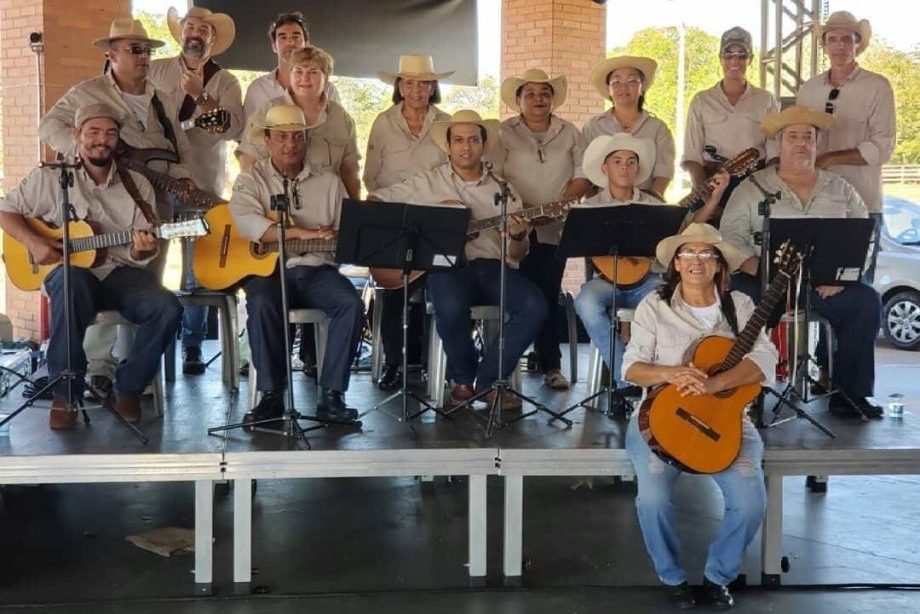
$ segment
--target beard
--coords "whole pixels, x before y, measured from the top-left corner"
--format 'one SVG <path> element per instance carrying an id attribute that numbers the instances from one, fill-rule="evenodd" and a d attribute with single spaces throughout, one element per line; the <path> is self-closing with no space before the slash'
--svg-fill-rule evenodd
<path id="1" fill-rule="evenodd" d="M 103 155 L 100 155 L 94 152 L 94 153 L 86 156 L 85 159 L 93 165 L 102 168 L 107 167 L 111 162 L 113 158 L 113 150 L 110 148 L 105 148 Z"/>
<path id="2" fill-rule="evenodd" d="M 185 40 L 182 46 L 183 55 L 184 54 L 196 60 L 203 58 L 206 54 L 208 50 L 203 40 L 199 37 L 192 37 Z M 191 43 L 197 43 L 196 46 Z"/>

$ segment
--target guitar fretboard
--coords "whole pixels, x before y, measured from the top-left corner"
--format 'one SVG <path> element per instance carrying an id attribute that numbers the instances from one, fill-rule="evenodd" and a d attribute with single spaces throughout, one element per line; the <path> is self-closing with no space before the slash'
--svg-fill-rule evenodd
<path id="1" fill-rule="evenodd" d="M 286 251 L 294 253 L 327 252 L 334 252 L 336 248 L 336 240 L 316 239 L 290 239 L 285 241 L 285 245 Z M 255 250 L 257 254 L 261 255 L 269 253 L 278 253 L 280 246 L 279 242 L 263 242 L 255 245 Z"/>
<path id="2" fill-rule="evenodd" d="M 570 203 L 550 203 L 511 212 L 508 214 L 525 219 L 531 219 L 543 217 L 555 218 L 560 216 L 567 210 Z M 471 234 L 485 230 L 499 227 L 501 223 L 501 216 L 493 216 L 469 222 L 468 233 Z"/>
<path id="3" fill-rule="evenodd" d="M 74 252 L 79 252 L 97 250 L 117 246 L 131 244 L 133 241 L 131 231 L 119 231 L 116 232 L 71 239 L 70 244 L 70 250 Z"/>
<path id="4" fill-rule="evenodd" d="M 747 323 L 736 339 L 720 370 L 724 372 L 736 366 L 752 348 L 761 330 L 764 326 L 768 318 L 784 294 L 789 277 L 787 272 L 780 270 L 769 286 L 764 296 Z M 732 300 L 730 296 L 726 296 L 724 300 Z"/>

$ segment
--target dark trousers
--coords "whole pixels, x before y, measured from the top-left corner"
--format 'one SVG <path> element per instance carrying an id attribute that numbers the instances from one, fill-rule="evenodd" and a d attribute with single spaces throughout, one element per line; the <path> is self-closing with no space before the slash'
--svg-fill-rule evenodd
<path id="1" fill-rule="evenodd" d="M 834 331 L 836 339 L 836 349 L 833 355 L 833 385 L 853 397 L 864 397 L 873 395 L 875 372 L 874 343 L 880 327 L 881 315 L 880 297 L 874 289 L 863 283 L 846 286 L 843 292 L 824 300 L 813 290 L 810 296 L 812 309 L 828 320 Z M 744 292 L 758 302 L 761 294 L 759 279 L 741 272 L 732 276 L 732 289 Z"/>
<path id="2" fill-rule="evenodd" d="M 297 266 L 286 270 L 288 280 L 290 308 L 312 308 L 322 310 L 330 319 L 322 373 L 318 376 L 321 388 L 343 392 L 347 390 L 351 366 L 357 352 L 364 324 L 364 306 L 353 285 L 332 266 Z M 270 277 L 250 277 L 243 283 L 248 309 L 247 329 L 250 340 L 252 361 L 258 373 L 258 390 L 263 391 L 282 391 L 286 384 L 286 360 L 291 348 L 284 348 L 283 315 L 281 301 L 280 277 L 277 269 Z"/>
<path id="3" fill-rule="evenodd" d="M 434 307 L 435 325 L 444 345 L 450 372 L 455 383 L 475 384 L 479 391 L 490 387 L 498 376 L 498 339 L 494 340 L 485 350 L 482 360 L 478 361 L 470 333 L 470 308 L 474 305 L 498 305 L 500 296 L 500 261 L 492 259 L 476 259 L 461 267 L 445 271 L 430 272 L 427 278 L 428 296 Z M 546 319 L 547 311 L 546 303 L 539 289 L 518 271 L 508 268 L 506 272 L 507 287 L 504 354 L 501 372 L 504 377 L 509 376 L 523 353 L 534 339 Z"/>
<path id="4" fill-rule="evenodd" d="M 121 395 L 139 395 L 156 374 L 162 354 L 176 335 L 183 307 L 172 293 L 165 289 L 149 270 L 119 265 L 103 280 L 97 279 L 89 270 L 71 267 L 70 290 L 72 299 L 71 320 L 71 365 L 78 378 L 78 389 L 85 375 L 87 362 L 82 342 L 86 328 L 94 322 L 97 311 L 117 310 L 124 318 L 138 326 L 129 356 L 116 367 L 115 389 Z M 51 306 L 51 336 L 48 348 L 49 377 L 55 378 L 67 367 L 66 329 L 63 305 L 64 298 L 63 267 L 57 267 L 47 277 L 45 283 Z M 64 396 L 67 392 L 66 381 L 55 386 L 55 393 Z"/>
<path id="5" fill-rule="evenodd" d="M 394 290 L 385 290 L 380 293 L 381 307 L 380 334 L 384 352 L 384 364 L 391 366 L 398 366 L 402 364 L 402 329 L 403 289 Z M 408 335 L 408 364 L 419 363 L 422 344 L 424 312 L 424 304 L 409 302 Z M 409 289 L 410 301 L 412 294 L 424 285 L 424 281 L 420 279 L 410 284 Z"/>
<path id="6" fill-rule="evenodd" d="M 521 273 L 534 283 L 544 295 L 548 312 L 546 321 L 538 333 L 534 342 L 534 347 L 540 359 L 541 368 L 544 373 L 561 368 L 561 357 L 559 331 L 561 325 L 562 311 L 559 306 L 559 297 L 566 261 L 556 257 L 557 245 L 537 243 L 535 231 L 530 237 L 530 250 L 520 266 Z"/>

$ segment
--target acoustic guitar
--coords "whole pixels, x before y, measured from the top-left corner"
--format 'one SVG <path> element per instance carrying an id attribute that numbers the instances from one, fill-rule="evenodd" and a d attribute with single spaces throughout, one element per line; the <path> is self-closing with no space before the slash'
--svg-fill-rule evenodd
<path id="1" fill-rule="evenodd" d="M 577 200 L 547 203 L 542 205 L 530 207 L 508 213 L 520 218 L 534 220 L 535 225 L 542 225 L 565 216 L 570 208 Z M 403 277 L 401 269 L 375 268 L 370 268 L 370 272 L 378 289 L 393 290 L 403 287 Z M 493 216 L 476 220 L 470 222 L 467 233 L 468 237 L 472 237 L 485 230 L 497 228 L 501 225 L 501 216 Z M 424 271 L 412 271 L 409 276 L 410 283 L 424 275 Z"/>
<path id="2" fill-rule="evenodd" d="M 712 174 L 722 171 L 733 177 L 743 177 L 757 168 L 760 160 L 760 154 L 756 148 L 748 148 L 739 153 L 716 169 Z M 692 186 L 691 192 L 682 198 L 678 204 L 695 211 L 702 207 L 709 198 L 712 192 L 710 181 Z"/>
<path id="3" fill-rule="evenodd" d="M 669 383 L 652 390 L 639 408 L 638 423 L 640 432 L 652 451 L 665 461 L 685 471 L 708 474 L 717 473 L 729 467 L 739 454 L 742 442 L 743 417 L 745 409 L 760 393 L 761 384 L 755 383 L 711 395 L 682 396 L 675 385 Z M 711 375 L 726 371 L 737 365 L 751 349 L 769 316 L 784 294 L 789 281 L 796 273 L 801 264 L 802 257 L 787 240 L 779 249 L 775 260 L 778 264 L 777 271 L 766 293 L 744 328 L 734 340 L 719 336 L 707 336 L 700 341 L 693 351 L 691 360 L 695 366 Z"/>
<path id="4" fill-rule="evenodd" d="M 131 230 L 96 235 L 90 223 L 81 220 L 69 223 L 71 261 L 72 267 L 91 268 L 99 262 L 104 249 L 115 246 L 129 245 L 133 242 Z M 39 289 L 48 273 L 60 264 L 40 265 L 34 261 L 28 249 L 5 232 L 3 238 L 3 259 L 6 266 L 8 278 L 19 289 L 29 291 Z M 162 224 L 149 231 L 162 239 L 189 238 L 205 237 L 208 232 L 207 222 L 199 218 L 173 223 Z M 32 230 L 45 237 L 57 240 L 63 239 L 63 229 L 50 227 L 39 219 L 27 218 L 25 220 Z"/>
<path id="5" fill-rule="evenodd" d="M 194 118 L 180 122 L 180 126 L 183 130 L 188 131 L 195 127 L 201 128 L 212 134 L 224 134 L 230 126 L 231 122 L 231 117 L 229 112 L 220 107 L 211 111 L 202 114 Z"/>
<path id="6" fill-rule="evenodd" d="M 193 258 L 193 269 L 196 279 L 201 286 L 211 290 L 223 290 L 239 282 L 244 278 L 251 275 L 266 277 L 272 274 L 277 265 L 280 245 L 276 242 L 254 243 L 238 233 L 228 205 L 224 204 L 211 208 L 205 215 L 205 219 L 212 232 L 196 241 Z M 335 252 L 336 240 L 314 239 L 310 240 L 290 239 L 285 242 L 286 253 L 299 254 L 314 252 Z"/>
<path id="7" fill-rule="evenodd" d="M 195 209 L 207 209 L 227 202 L 221 197 L 196 187 L 186 191 L 184 184 L 177 179 L 165 173 L 157 171 L 147 166 L 150 161 L 156 160 L 174 163 L 179 161 L 179 155 L 171 150 L 155 148 L 135 148 L 120 140 L 116 149 L 117 163 L 123 167 L 143 175 L 153 186 L 156 190 L 177 196 L 183 199 L 184 204 Z"/>

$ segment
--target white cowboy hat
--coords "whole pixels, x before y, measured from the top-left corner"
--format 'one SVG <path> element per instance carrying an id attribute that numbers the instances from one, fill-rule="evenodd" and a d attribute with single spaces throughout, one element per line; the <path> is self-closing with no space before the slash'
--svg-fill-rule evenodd
<path id="1" fill-rule="evenodd" d="M 512 109 L 519 108 L 516 93 L 525 83 L 546 83 L 552 88 L 553 94 L 552 106 L 554 110 L 562 105 L 567 95 L 567 78 L 563 74 L 551 79 L 545 71 L 535 68 L 527 69 L 520 77 L 510 77 L 504 80 L 501 85 L 501 100 Z"/>
<path id="2" fill-rule="evenodd" d="M 608 76 L 615 70 L 622 68 L 634 68 L 643 74 L 643 93 L 649 90 L 654 81 L 657 69 L 657 62 L 651 58 L 632 56 L 617 56 L 604 59 L 594 67 L 591 73 L 591 80 L 600 94 L 605 99 L 609 99 Z"/>
<path id="3" fill-rule="evenodd" d="M 303 112 L 300 108 L 294 105 L 280 104 L 269 108 L 262 123 L 253 121 L 250 128 L 252 136 L 260 139 L 266 129 L 292 132 L 308 130 Z"/>
<path id="4" fill-rule="evenodd" d="M 839 11 L 831 14 L 828 18 L 825 23 L 820 26 L 820 36 L 823 46 L 825 34 L 830 31 L 837 30 L 843 30 L 850 31 L 858 35 L 860 40 L 855 51 L 856 55 L 861 54 L 869 45 L 872 35 L 872 30 L 869 21 L 865 19 L 859 20 L 851 13 L 847 11 Z"/>
<path id="5" fill-rule="evenodd" d="M 449 152 L 447 140 L 447 130 L 451 125 L 460 124 L 475 124 L 484 128 L 486 132 L 486 139 L 483 150 L 484 152 L 488 151 L 498 143 L 500 130 L 500 124 L 498 120 L 490 119 L 483 120 L 477 112 L 470 110 L 460 110 L 453 114 L 449 120 L 442 120 L 433 122 L 430 133 L 433 140 L 444 152 Z"/>
<path id="6" fill-rule="evenodd" d="M 637 138 L 625 133 L 618 133 L 614 135 L 603 135 L 595 138 L 585 150 L 583 160 L 583 170 L 588 179 L 597 186 L 605 188 L 609 185 L 608 178 L 601 168 L 609 155 L 616 151 L 625 150 L 634 152 L 638 156 L 639 168 L 635 183 L 638 187 L 651 176 L 656 158 L 655 144 L 650 139 Z"/>
<path id="7" fill-rule="evenodd" d="M 831 114 L 802 106 L 791 106 L 780 112 L 766 115 L 761 122 L 762 131 L 771 138 L 787 126 L 805 124 L 814 126 L 817 130 L 825 130 L 833 125 L 835 120 Z"/>
<path id="8" fill-rule="evenodd" d="M 746 259 L 745 255 L 732 245 L 723 239 L 719 231 L 713 226 L 703 223 L 691 223 L 680 233 L 661 240 L 656 247 L 656 258 L 665 268 L 669 267 L 677 250 L 683 245 L 689 243 L 705 243 L 711 245 L 721 253 L 727 264 L 730 272 L 737 270 Z"/>
<path id="9" fill-rule="evenodd" d="M 129 39 L 141 41 L 149 43 L 151 47 L 156 48 L 164 46 L 165 42 L 155 39 L 150 38 L 141 21 L 129 17 L 115 19 L 111 22 L 109 36 L 102 38 L 93 41 L 92 45 L 102 48 L 108 48 L 111 42 L 120 39 Z"/>
<path id="10" fill-rule="evenodd" d="M 209 56 L 216 56 L 227 50 L 231 45 L 235 37 L 235 24 L 233 20 L 228 14 L 220 13 L 215 13 L 205 8 L 193 7 L 189 8 L 184 17 L 180 19 L 177 11 L 174 7 L 170 7 L 167 14 L 167 23 L 169 31 L 175 40 L 181 43 L 182 22 L 189 17 L 200 19 L 213 27 L 215 32 Z"/>
<path id="11" fill-rule="evenodd" d="M 397 78 L 427 81 L 438 81 L 451 75 L 456 71 L 451 70 L 446 72 L 436 73 L 434 70 L 432 56 L 423 54 L 408 54 L 399 56 L 399 64 L 397 72 L 380 71 L 378 74 L 379 78 L 386 83 L 391 85 L 395 84 Z"/>

